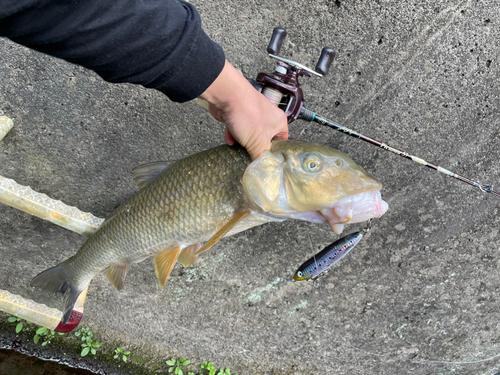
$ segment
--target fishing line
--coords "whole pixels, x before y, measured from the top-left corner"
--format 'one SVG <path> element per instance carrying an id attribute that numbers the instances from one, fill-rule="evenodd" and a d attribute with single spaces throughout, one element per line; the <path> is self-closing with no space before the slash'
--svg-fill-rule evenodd
<path id="1" fill-rule="evenodd" d="M 312 254 L 313 252 L 314 263 L 315 261 L 315 265 L 317 268 L 318 264 L 317 266 L 316 256 L 314 252 L 314 248 L 309 234 L 308 233 L 308 238 L 310 243 Z"/>
<path id="2" fill-rule="evenodd" d="M 472 361 L 444 361 L 421 359 L 410 358 L 408 359 L 404 359 L 394 355 L 383 354 L 373 353 L 357 347 L 352 344 L 346 339 L 341 335 L 337 333 L 338 336 L 348 345 L 354 349 L 368 355 L 389 358 L 394 360 L 405 361 L 419 362 L 424 363 L 447 364 L 463 365 L 464 364 L 475 364 L 490 361 L 500 357 L 500 354 L 484 359 L 480 360 Z"/>
<path id="3" fill-rule="evenodd" d="M 491 357 L 479 360 L 471 361 L 448 361 L 432 360 L 416 358 L 411 358 L 405 359 L 395 355 L 387 354 L 374 353 L 355 346 L 350 342 L 343 336 L 338 333 L 337 334 L 346 344 L 354 349 L 367 355 L 401 361 L 409 361 L 419 363 L 439 364 L 452 365 L 461 365 L 474 364 L 486 362 L 491 361 L 497 358 L 500 358 L 500 354 L 495 355 Z M 362 231 L 363 235 L 367 234 L 370 230 L 372 226 L 372 219 L 370 219 L 367 224 Z M 310 235 L 308 235 L 309 241 L 313 252 L 313 256 L 316 266 L 317 266 L 316 256 L 315 256 L 313 247 Z M 315 282 L 319 280 L 320 276 L 324 276 L 324 273 L 320 273 L 316 278 L 312 279 Z"/>
<path id="4" fill-rule="evenodd" d="M 370 218 L 367 223 L 364 229 L 361 231 L 363 234 L 364 235 L 368 234 L 368 233 L 371 229 L 373 221 L 373 218 Z"/>
<path id="5" fill-rule="evenodd" d="M 384 143 L 378 141 L 334 122 L 316 114 L 316 112 L 307 108 L 302 107 L 298 118 L 306 121 L 313 122 L 332 128 L 343 133 L 371 144 L 405 158 L 449 176 L 459 180 L 480 189 L 483 193 L 491 193 L 500 197 L 500 192 L 493 190 L 492 186 L 488 184 L 482 184 L 480 183 L 457 174 L 437 165 L 428 162 L 420 158 L 403 151 L 399 150 Z"/>
<path id="6" fill-rule="evenodd" d="M 421 359 L 410 358 L 408 359 L 404 359 L 394 355 L 373 353 L 357 347 L 352 344 L 343 336 L 337 333 L 338 336 L 348 345 L 354 349 L 368 355 L 379 357 L 383 357 L 401 361 L 409 361 L 425 363 L 446 364 L 454 364 L 458 365 L 467 364 L 473 364 L 485 362 L 493 360 L 500 357 L 500 354 L 484 359 L 475 361 L 444 361 Z M 367 234 L 370 230 L 372 225 L 372 219 L 370 219 L 367 224 L 365 228 L 362 230 L 363 234 Z"/>

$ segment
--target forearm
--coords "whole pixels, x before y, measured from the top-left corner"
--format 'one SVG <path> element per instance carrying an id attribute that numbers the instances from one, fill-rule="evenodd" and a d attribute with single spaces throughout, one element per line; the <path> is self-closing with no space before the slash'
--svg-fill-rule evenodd
<path id="1" fill-rule="evenodd" d="M 190 4 L 175 0 L 150 0 L 146 1 L 128 0 L 87 0 L 82 2 L 62 0 L 40 1 L 23 0 L 16 8 L 15 2 L 7 1 L 0 13 L 0 34 L 28 47 L 91 69 L 109 82 L 126 82 L 139 84 L 162 91 L 174 101 L 183 102 L 197 97 L 205 91 L 219 75 L 224 65 L 224 55 L 221 48 L 207 37 L 201 27 L 201 21 L 195 8 Z"/>
<path id="2" fill-rule="evenodd" d="M 231 145 L 236 141 L 245 147 L 253 160 L 270 147 L 272 138 L 288 138 L 288 129 L 285 114 L 251 86 L 225 59 L 221 48 L 207 37 L 201 27 L 201 21 L 195 8 L 190 4 L 176 0 L 3 0 L 0 9 L 0 36 L 5 36 L 23 45 L 86 67 L 94 71 L 109 82 L 129 82 L 160 90 L 174 101 L 183 102 L 199 96 L 211 103 L 209 109 L 213 116 L 227 125 L 225 140 Z"/>

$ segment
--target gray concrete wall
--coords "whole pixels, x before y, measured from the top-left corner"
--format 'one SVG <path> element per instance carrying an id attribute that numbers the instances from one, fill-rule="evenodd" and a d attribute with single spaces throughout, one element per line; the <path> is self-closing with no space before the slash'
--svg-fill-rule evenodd
<path id="1" fill-rule="evenodd" d="M 318 125 L 296 121 L 290 125 L 290 136 L 326 144 L 346 152 L 384 183 L 383 196 L 391 207 L 354 251 L 317 283 L 289 283 L 297 266 L 311 256 L 308 234 L 318 250 L 336 238 L 329 227 L 295 221 L 258 227 L 220 242 L 189 269 L 175 268 L 164 290 L 158 288 L 151 260 L 132 268 L 122 291 L 117 293 L 102 273 L 91 284 L 83 322 L 105 341 L 121 340 L 130 343 L 136 353 L 156 353 L 159 357 L 186 356 L 196 362 L 211 360 L 240 374 L 495 374 L 500 368 L 500 354 L 499 263 L 499 199 L 377 148 Z M 249 76 L 275 68 L 265 51 L 272 29 L 280 24 L 289 31 L 281 55 L 313 67 L 324 45 L 335 47 L 338 55 L 327 78 L 302 79 L 306 104 L 335 121 L 480 182 L 500 183 L 500 122 L 498 84 L 500 72 L 499 5 L 494 1 L 276 1 L 196 0 L 207 32 L 226 50 L 227 59 Z M 0 174 L 103 218 L 136 190 L 130 172 L 134 166 L 149 161 L 177 159 L 222 143 L 224 129 L 194 104 L 172 104 L 162 94 L 130 85 L 110 85 L 86 70 L 33 52 L 2 39 L 0 43 L 0 109 L 15 120 L 16 126 L 0 144 Z M 35 274 L 73 255 L 84 242 L 84 237 L 0 205 L 0 288 L 60 307 L 63 299 L 29 288 L 29 281 Z M 356 224 L 349 231 L 364 227 Z"/>

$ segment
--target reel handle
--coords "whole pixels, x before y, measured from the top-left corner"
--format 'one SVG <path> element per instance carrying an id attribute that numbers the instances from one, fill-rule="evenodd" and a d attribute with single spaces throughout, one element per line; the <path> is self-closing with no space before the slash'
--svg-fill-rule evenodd
<path id="1" fill-rule="evenodd" d="M 287 33 L 285 29 L 281 27 L 276 27 L 273 29 L 273 33 L 269 44 L 267 48 L 267 51 L 269 54 L 278 55 L 280 51 L 284 41 Z"/>
<path id="2" fill-rule="evenodd" d="M 322 74 L 323 76 L 328 74 L 330 66 L 334 59 L 335 55 L 335 51 L 333 48 L 329 47 L 324 47 L 322 50 L 320 57 L 316 66 L 315 69 L 316 72 Z"/>

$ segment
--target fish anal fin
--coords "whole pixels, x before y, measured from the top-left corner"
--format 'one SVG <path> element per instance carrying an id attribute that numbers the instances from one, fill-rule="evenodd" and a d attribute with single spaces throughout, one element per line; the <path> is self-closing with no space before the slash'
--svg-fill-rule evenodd
<path id="1" fill-rule="evenodd" d="M 200 242 L 196 244 L 190 245 L 182 249 L 177 260 L 179 262 L 185 267 L 188 267 L 193 264 L 196 260 L 198 256 L 196 253 L 201 247 L 201 246 Z"/>
<path id="2" fill-rule="evenodd" d="M 120 264 L 113 264 L 107 269 L 106 276 L 108 279 L 114 286 L 118 291 L 123 288 L 126 276 L 129 269 L 129 263 L 124 263 Z"/>
<path id="3" fill-rule="evenodd" d="M 179 256 L 181 249 L 180 245 L 178 247 L 169 249 L 161 252 L 155 256 L 154 261 L 155 270 L 160 285 L 162 288 L 165 284 Z"/>
<path id="4" fill-rule="evenodd" d="M 79 296 L 75 304 L 73 309 L 78 311 L 83 312 L 83 309 L 85 301 L 89 287 L 89 285 L 87 285 L 87 286 L 84 290 Z"/>
<path id="5" fill-rule="evenodd" d="M 154 162 L 145 164 L 137 167 L 132 170 L 134 180 L 140 189 L 148 184 L 164 171 L 169 168 L 172 162 L 161 161 L 159 162 Z"/>
<path id="6" fill-rule="evenodd" d="M 245 210 L 246 211 L 241 211 L 234 214 L 232 218 L 224 225 L 193 255 L 198 255 L 207 250 L 211 247 L 217 242 L 226 234 L 238 223 L 250 215 L 250 212 Z"/>

